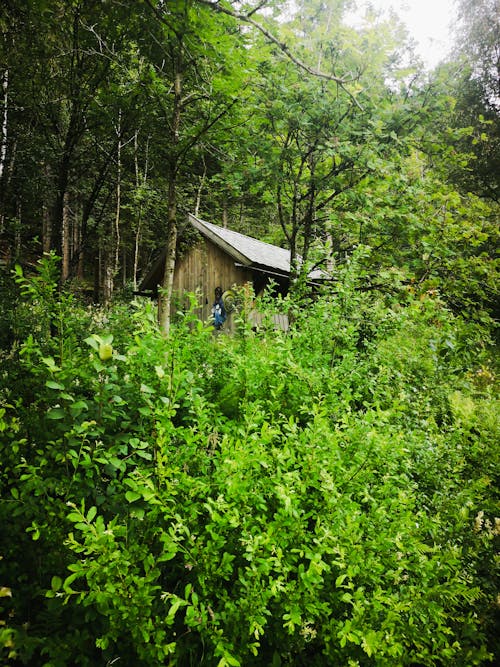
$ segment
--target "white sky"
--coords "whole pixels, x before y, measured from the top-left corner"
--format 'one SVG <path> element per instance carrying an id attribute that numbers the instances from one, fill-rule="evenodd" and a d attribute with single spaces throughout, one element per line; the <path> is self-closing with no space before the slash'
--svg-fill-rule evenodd
<path id="1" fill-rule="evenodd" d="M 418 43 L 417 50 L 428 68 L 432 68 L 447 55 L 452 45 L 452 36 L 451 25 L 456 19 L 456 8 L 453 0 L 371 0 L 370 4 L 377 10 L 385 10 L 392 7 L 407 27 L 411 35 Z M 360 9 L 368 4 L 367 0 L 359 0 L 357 4 Z"/>

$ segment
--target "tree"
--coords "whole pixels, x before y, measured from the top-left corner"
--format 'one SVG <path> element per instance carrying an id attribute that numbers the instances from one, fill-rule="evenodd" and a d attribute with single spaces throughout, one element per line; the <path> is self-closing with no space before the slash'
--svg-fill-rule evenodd
<path id="1" fill-rule="evenodd" d="M 332 2 L 312 7 L 298 5 L 297 12 L 282 29 L 292 47 L 300 54 L 302 50 L 318 63 L 327 62 L 337 70 L 351 72 L 351 82 L 342 84 L 349 94 L 338 88 L 338 82 L 310 76 L 283 58 L 281 51 L 272 46 L 261 53 L 250 135 L 238 154 L 233 169 L 249 190 L 255 193 L 268 210 L 274 205 L 274 217 L 282 229 L 279 241 L 290 246 L 293 281 L 306 274 L 311 247 L 317 246 L 314 261 L 324 262 L 333 245 L 339 251 L 341 242 L 337 219 L 337 202 L 342 194 L 357 187 L 371 174 L 384 177 L 384 164 L 405 149 L 399 137 L 408 134 L 412 126 L 408 121 L 415 114 L 415 104 L 402 105 L 403 94 L 399 95 L 384 83 L 384 76 L 394 86 L 401 85 L 394 70 L 394 64 L 403 36 L 397 24 L 369 24 L 365 30 L 357 32 L 340 23 L 346 3 Z M 318 42 L 314 42 L 319 16 L 332 16 L 328 32 L 323 31 Z M 230 182 L 237 180 L 232 172 Z M 239 192 L 246 188 L 239 184 Z"/>
<path id="2" fill-rule="evenodd" d="M 468 132 L 464 132 L 458 143 L 460 150 L 470 156 L 469 163 L 465 170 L 454 170 L 453 179 L 464 189 L 470 189 L 479 195 L 499 203 L 500 199 L 500 6 L 499 0 L 460 0 L 458 4 L 459 8 L 459 20 L 455 53 L 456 62 L 446 65 L 443 69 L 449 80 L 451 72 L 452 93 L 456 99 L 455 113 L 452 122 L 454 127 L 470 128 Z"/>
<path id="3" fill-rule="evenodd" d="M 170 313 L 178 231 L 178 190 L 181 173 L 188 171 L 199 145 L 206 140 L 213 127 L 228 114 L 238 102 L 237 94 L 243 68 L 243 36 L 229 25 L 227 19 L 217 17 L 213 12 L 199 4 L 184 0 L 175 6 L 166 8 L 147 2 L 155 16 L 159 19 L 162 33 L 158 51 L 154 56 L 154 67 L 151 71 L 151 93 L 160 105 L 163 121 L 168 129 L 168 151 L 165 156 L 166 162 L 167 200 L 168 204 L 166 234 L 167 245 L 165 271 L 159 298 L 159 322 L 162 330 L 167 334 L 170 327 Z"/>

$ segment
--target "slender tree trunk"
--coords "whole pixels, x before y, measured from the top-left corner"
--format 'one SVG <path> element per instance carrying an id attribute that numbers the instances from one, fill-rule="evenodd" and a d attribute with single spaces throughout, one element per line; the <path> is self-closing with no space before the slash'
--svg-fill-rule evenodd
<path id="1" fill-rule="evenodd" d="M 13 253 L 15 260 L 18 260 L 20 256 L 21 244 L 21 238 L 22 216 L 22 204 L 19 198 L 16 201 L 16 220 L 14 236 L 14 253 Z"/>
<path id="2" fill-rule="evenodd" d="M 227 201 L 224 197 L 223 203 L 222 218 L 222 226 L 225 228 L 229 227 L 228 226 L 228 208 Z"/>
<path id="3" fill-rule="evenodd" d="M 180 56 L 176 63 L 176 69 L 174 79 L 174 102 L 173 106 L 171 146 L 172 156 L 170 160 L 168 184 L 167 247 L 166 258 L 163 279 L 158 300 L 158 320 L 160 328 L 165 335 L 169 335 L 171 320 L 171 307 L 175 266 L 177 237 L 177 158 L 176 151 L 179 139 L 181 112 L 182 78 Z"/>
<path id="4" fill-rule="evenodd" d="M 201 201 L 202 191 L 205 183 L 207 170 L 206 163 L 203 158 L 203 173 L 200 178 L 199 186 L 198 187 L 194 215 L 198 218 Z"/>
<path id="5" fill-rule="evenodd" d="M 9 72 L 7 68 L 3 73 L 2 80 L 3 106 L 3 114 L 1 126 L 0 161 L 0 182 L 3 178 L 4 170 L 5 170 L 7 150 L 8 132 L 8 98 L 9 76 Z"/>
<path id="6" fill-rule="evenodd" d="M 149 146 L 150 136 L 147 137 L 146 146 L 144 170 L 142 175 L 140 175 L 138 156 L 138 131 L 136 130 L 134 138 L 134 152 L 135 180 L 136 190 L 138 190 L 141 185 L 144 189 L 148 180 L 149 162 Z M 140 245 L 142 230 L 143 203 L 141 198 L 139 205 L 137 220 L 137 225 L 135 235 L 134 249 L 133 270 L 133 288 L 135 292 L 137 289 L 137 281 L 139 258 Z"/>
<path id="7" fill-rule="evenodd" d="M 71 225 L 69 201 L 69 196 L 68 192 L 65 192 L 63 202 L 62 224 L 61 229 L 61 248 L 62 252 L 61 254 L 62 258 L 61 267 L 61 283 L 64 283 L 68 279 L 70 272 L 71 237 Z"/>
<path id="8" fill-rule="evenodd" d="M 163 280 L 158 300 L 158 319 L 161 330 L 165 335 L 169 335 L 171 320 L 171 307 L 175 266 L 177 237 L 176 204 L 176 174 L 171 174 L 169 180 L 168 203 L 167 248 Z"/>
<path id="9" fill-rule="evenodd" d="M 103 305 L 108 306 L 111 302 L 114 289 L 114 256 L 113 247 L 107 247 L 103 253 L 103 266 L 102 270 L 103 274 L 103 287 L 102 291 L 103 297 Z"/>
<path id="10" fill-rule="evenodd" d="M 52 222 L 49 207 L 45 204 L 43 204 L 42 209 L 42 249 L 44 254 L 50 252 L 51 246 L 51 226 Z"/>
<path id="11" fill-rule="evenodd" d="M 83 205 L 80 203 L 78 207 L 77 224 L 75 225 L 76 229 L 75 240 L 75 247 L 74 247 L 76 255 L 74 259 L 76 260 L 76 274 L 79 281 L 83 280 L 84 274 L 84 260 L 83 237 Z"/>
<path id="12" fill-rule="evenodd" d="M 14 139 L 12 146 L 10 159 L 7 159 L 7 170 L 5 175 L 4 173 L 3 184 L 1 179 L 0 182 L 0 234 L 3 234 L 5 230 L 5 210 L 7 197 L 6 194 L 12 179 L 15 166 L 17 147 L 17 141 Z"/>
<path id="13" fill-rule="evenodd" d="M 138 224 L 135 236 L 134 250 L 133 271 L 133 288 L 135 292 L 138 286 L 137 281 L 138 270 L 139 256 L 140 243 L 141 235 L 141 220 L 139 216 Z"/>
<path id="14" fill-rule="evenodd" d="M 121 240 L 120 231 L 121 196 L 121 168 L 122 170 L 121 159 L 122 144 L 121 137 L 121 122 L 122 112 L 120 108 L 119 112 L 117 132 L 118 141 L 117 146 L 117 168 L 116 191 L 116 203 L 114 225 L 114 251 L 113 274 L 115 277 L 118 273 L 119 269 L 120 245 Z"/>
<path id="15" fill-rule="evenodd" d="M 56 189 L 56 196 L 53 213 L 52 220 L 50 227 L 51 231 L 51 249 L 55 249 L 58 254 L 62 254 L 63 226 L 66 195 L 69 179 L 69 168 L 70 158 L 69 154 L 65 154 L 58 169 Z"/>
<path id="16" fill-rule="evenodd" d="M 105 252 L 105 261 L 103 287 L 103 302 L 106 306 L 110 304 L 113 296 L 115 280 L 119 270 L 120 258 L 120 240 L 121 242 L 120 229 L 121 197 L 121 153 L 122 149 L 121 132 L 121 119 L 122 113 L 120 109 L 118 117 L 118 124 L 116 128 L 117 139 L 116 154 L 116 175 L 115 198 L 115 212 L 110 226 L 108 243 Z"/>
<path id="17" fill-rule="evenodd" d="M 310 246 L 313 233 L 313 227 L 315 219 L 316 188 L 315 183 L 315 168 L 316 166 L 313 154 L 311 155 L 309 161 L 310 182 L 307 203 L 307 209 L 305 213 L 303 227 L 303 236 L 302 259 L 300 275 L 301 279 L 306 277 L 306 265 L 309 255 Z"/>
<path id="18" fill-rule="evenodd" d="M 126 286 L 127 278 L 128 265 L 127 264 L 127 254 L 126 249 L 124 246 L 122 249 L 122 266 L 121 264 L 122 272 L 122 278 L 121 283 L 123 288 L 127 287 Z"/>
<path id="19" fill-rule="evenodd" d="M 93 298 L 95 304 L 100 302 L 101 274 L 101 265 L 102 257 L 101 244 L 99 240 L 98 254 L 97 261 L 98 262 L 94 262 L 94 281 Z"/>
<path id="20" fill-rule="evenodd" d="M 102 269 L 103 278 L 102 285 L 103 304 L 107 307 L 110 303 L 112 298 L 114 287 L 114 253 L 112 252 L 112 248 L 106 248 L 102 254 L 103 258 L 102 264 L 104 265 Z"/>
<path id="21" fill-rule="evenodd" d="M 333 235 L 331 231 L 327 231 L 326 235 L 326 239 L 325 248 L 327 250 L 326 267 L 326 271 L 332 276 L 335 268 L 334 251 L 334 242 Z"/>

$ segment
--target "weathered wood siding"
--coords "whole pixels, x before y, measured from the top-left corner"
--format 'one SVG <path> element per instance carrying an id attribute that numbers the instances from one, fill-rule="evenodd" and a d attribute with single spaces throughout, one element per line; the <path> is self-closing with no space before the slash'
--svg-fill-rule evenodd
<path id="1" fill-rule="evenodd" d="M 252 282 L 252 271 L 235 266 L 235 261 L 208 239 L 202 239 L 198 244 L 190 249 L 183 257 L 178 260 L 174 276 L 174 283 L 173 288 L 177 303 L 174 307 L 186 307 L 188 302 L 184 296 L 186 292 L 196 293 L 200 307 L 197 312 L 198 317 L 203 320 L 209 319 L 214 298 L 215 289 L 218 285 L 224 291 L 236 285 L 244 285 L 247 281 Z"/>

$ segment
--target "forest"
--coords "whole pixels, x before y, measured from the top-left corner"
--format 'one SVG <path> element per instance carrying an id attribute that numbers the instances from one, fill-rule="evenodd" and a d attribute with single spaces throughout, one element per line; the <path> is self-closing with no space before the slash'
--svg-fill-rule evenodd
<path id="1" fill-rule="evenodd" d="M 5 666 L 242 667 L 468 667 L 500 664 L 500 416 L 498 369 L 500 158 L 500 0 L 457 0 L 453 50 L 434 70 L 426 69 L 399 17 L 368 8 L 362 20 L 352 21 L 353 0 L 4 0 L 0 12 L 0 663 Z M 219 335 L 196 315 L 199 293 L 188 294 L 188 306 L 177 309 L 172 279 L 177 261 L 198 239 L 184 228 L 188 214 L 291 251 L 289 291 L 277 296 L 272 284 L 260 298 L 237 288 L 233 331 Z M 166 263 L 157 299 L 143 296 L 140 282 L 165 249 Z M 307 275 L 317 268 L 327 277 L 312 291 Z M 271 326 L 276 313 L 287 313 L 288 330 Z M 248 318 L 258 308 L 263 326 L 255 329 Z"/>

